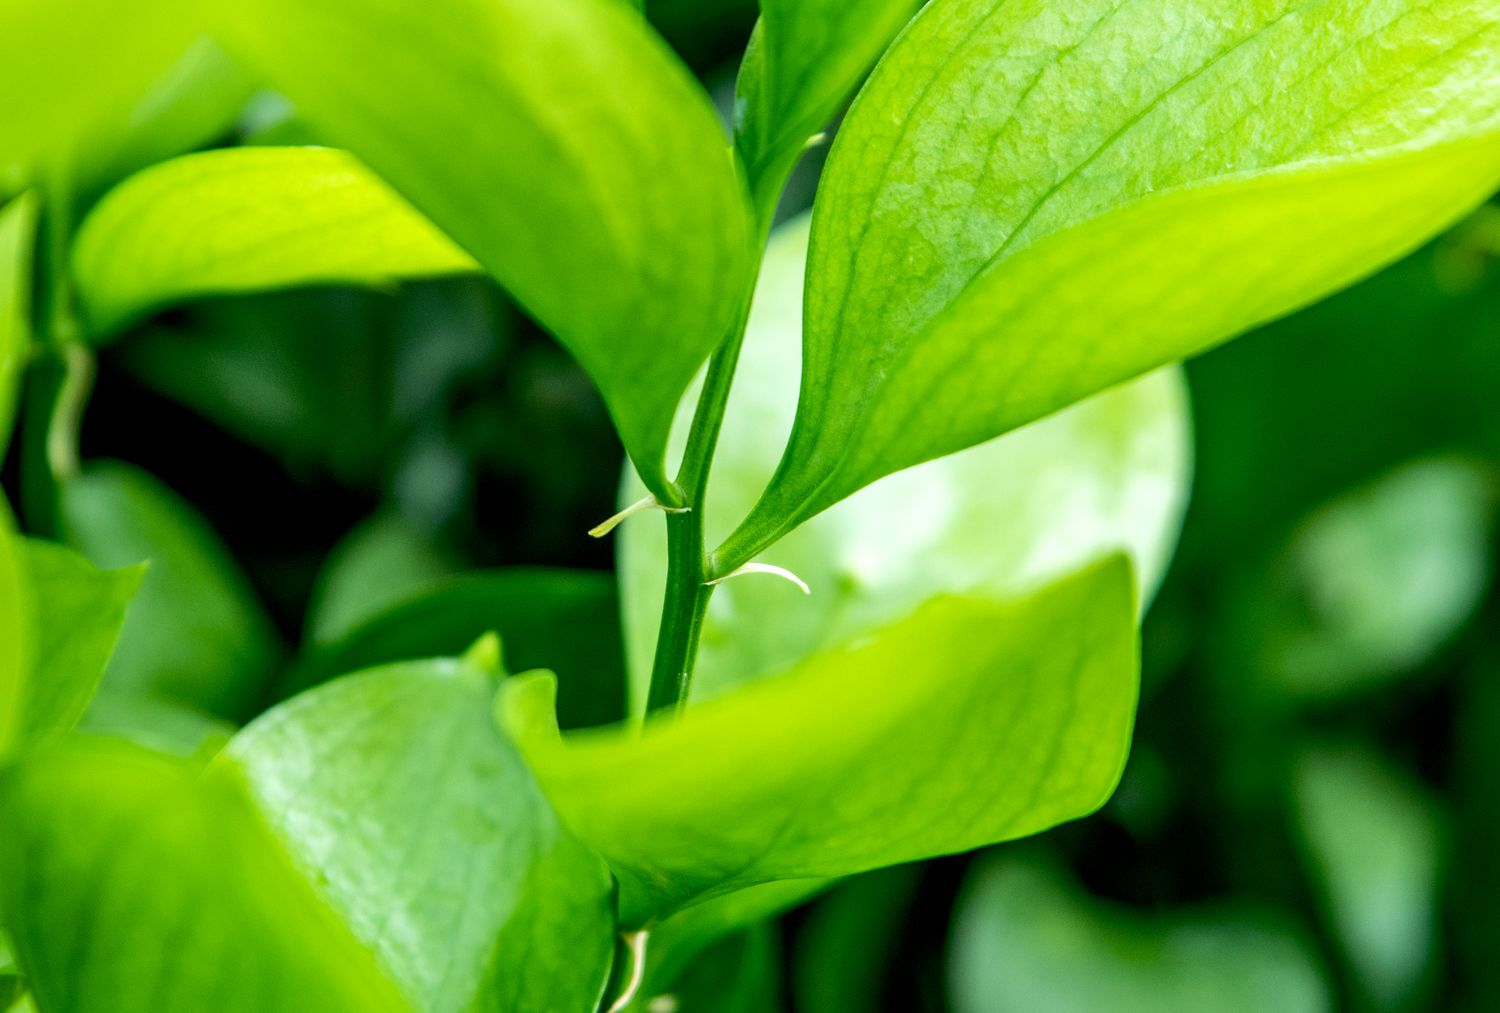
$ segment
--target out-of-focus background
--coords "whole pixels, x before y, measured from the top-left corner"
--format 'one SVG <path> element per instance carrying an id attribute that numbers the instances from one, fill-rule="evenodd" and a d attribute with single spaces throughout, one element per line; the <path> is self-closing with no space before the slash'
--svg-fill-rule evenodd
<path id="1" fill-rule="evenodd" d="M 1197 443 L 1192 499 L 1177 557 L 1146 619 L 1144 676 L 1136 747 L 1118 794 L 1097 816 L 1016 845 L 853 879 L 789 915 L 714 946 L 685 971 L 676 991 L 683 1009 L 837 1011 L 1260 1011 L 1500 1010 L 1500 601 L 1492 590 L 1500 483 L 1500 206 L 1490 206 L 1429 247 L 1341 296 L 1210 354 L 1188 367 Z M 125 460 L 156 476 L 209 519 L 266 604 L 284 648 L 311 639 L 335 643 L 374 587 L 399 592 L 448 574 L 495 566 L 549 566 L 610 571 L 612 546 L 580 535 L 615 508 L 622 454 L 591 385 L 565 354 L 484 281 L 412 283 L 392 292 L 321 290 L 207 302 L 152 319 L 106 350 L 84 433 L 84 456 Z M 726 95 L 754 5 L 652 0 L 652 15 L 719 95 Z M 46 505 L 26 504 L 26 452 L 8 461 L 5 485 L 32 518 L 49 515 Z M 244 129 L 298 136 L 283 110 L 260 108 Z M 817 157 L 794 181 L 787 213 L 809 203 Z M 576 724 L 618 710 L 619 701 L 574 701 Z"/>

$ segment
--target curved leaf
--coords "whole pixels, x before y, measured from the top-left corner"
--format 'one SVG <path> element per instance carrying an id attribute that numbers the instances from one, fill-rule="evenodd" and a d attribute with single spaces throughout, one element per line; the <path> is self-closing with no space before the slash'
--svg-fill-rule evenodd
<path id="1" fill-rule="evenodd" d="M 17 392 L 30 349 L 31 337 L 30 309 L 32 276 L 32 260 L 36 219 L 36 200 L 27 194 L 0 209 L 0 463 L 4 460 L 13 427 Z"/>
<path id="2" fill-rule="evenodd" d="M 71 260 L 74 279 L 94 336 L 99 339 L 155 307 L 192 298 L 315 284 L 379 284 L 402 278 L 427 277 L 478 270 L 474 261 L 356 160 L 342 151 L 314 148 L 238 148 L 185 156 L 144 170 L 113 189 L 82 223 Z"/>
<path id="3" fill-rule="evenodd" d="M 760 507 L 725 550 L 732 563 L 746 558 L 801 521 L 887 473 L 981 442 L 1142 372 L 1192 354 L 1334 291 L 1411 249 L 1483 199 L 1500 181 L 1500 4 L 1492 0 L 1279 0 L 1227 6 L 1205 0 L 1015 4 L 989 0 L 936 0 L 917 18 L 879 67 L 845 123 L 825 176 L 813 225 L 802 402 L 782 467 Z"/>
<path id="4" fill-rule="evenodd" d="M 470 252 L 573 353 L 601 389 L 628 451 L 652 490 L 671 500 L 663 462 L 667 434 L 678 400 L 701 363 L 727 333 L 745 284 L 750 246 L 745 198 L 708 97 L 638 14 L 616 0 L 437 0 L 417 5 L 401 0 L 222 0 L 227 36 L 318 129 L 360 157 Z"/>
<path id="5" fill-rule="evenodd" d="M 1168 561 L 1186 503 L 1192 443 L 1181 377 L 1169 371 L 1111 391 L 1043 422 L 956 456 L 892 477 L 789 534 L 766 559 L 795 572 L 814 588 L 807 599 L 782 582 L 753 578 L 731 580 L 716 590 L 705 621 L 693 687 L 694 699 L 715 695 L 749 679 L 783 670 L 817 651 L 837 646 L 899 619 L 941 593 L 1014 598 L 1114 552 L 1127 552 L 1135 563 L 1142 597 L 1149 599 Z M 782 226 L 770 243 L 711 478 L 705 518 L 707 538 L 720 539 L 750 510 L 773 470 L 793 418 L 807 231 L 806 220 Z M 667 568 L 663 526 L 641 520 L 619 530 L 620 584 L 634 700 L 645 700 Z M 642 491 L 627 479 L 622 501 L 639 500 Z M 685 424 L 674 432 L 675 447 L 685 441 Z"/>
<path id="6" fill-rule="evenodd" d="M 815 656 L 791 671 L 689 709 L 679 720 L 559 736 L 553 710 L 554 682 L 545 676 L 511 680 L 502 696 L 506 724 L 565 823 L 609 862 L 620 882 L 621 922 L 635 926 L 728 891 L 776 880 L 843 875 L 1025 836 L 1091 812 L 1107 798 L 1118 780 L 1129 739 L 1136 694 L 1134 603 L 1128 566 L 1119 558 L 1013 605 L 954 598 L 937 601 L 856 647 Z"/>
<path id="7" fill-rule="evenodd" d="M 231 556 L 209 525 L 189 504 L 147 474 L 125 464 L 94 463 L 61 484 L 59 501 L 64 539 L 98 566 L 109 568 L 149 562 L 147 573 L 127 613 L 123 632 L 105 675 L 102 691 L 158 695 L 228 718 L 241 720 L 260 696 L 280 651 L 272 623 Z"/>

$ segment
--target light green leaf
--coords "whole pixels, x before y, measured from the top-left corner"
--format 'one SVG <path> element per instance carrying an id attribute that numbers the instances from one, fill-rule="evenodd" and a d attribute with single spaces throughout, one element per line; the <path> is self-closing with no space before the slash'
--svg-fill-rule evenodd
<path id="1" fill-rule="evenodd" d="M 350 532 L 335 548 L 323 565 L 309 607 L 305 639 L 318 644 L 328 643 L 350 634 L 358 627 L 409 596 L 455 572 L 455 563 L 400 515 L 388 514 L 373 517 Z M 477 634 L 465 643 L 473 643 Z"/>
<path id="2" fill-rule="evenodd" d="M 746 205 L 719 123 L 704 92 L 639 15 L 617 0 L 440 0 L 418 4 L 397 0 L 222 0 L 227 40 L 293 100 L 311 124 L 364 161 L 470 252 L 575 355 L 602 391 L 628 451 L 653 491 L 670 499 L 663 462 L 667 433 L 680 396 L 709 352 L 725 338 L 745 283 L 750 245 Z"/>
<path id="3" fill-rule="evenodd" d="M 101 338 L 155 307 L 197 297 L 315 284 L 379 284 L 398 279 L 477 271 L 475 262 L 352 157 L 338 150 L 315 148 L 240 148 L 189 155 L 146 169 L 115 188 L 83 222 L 74 249 L 71 268 L 94 337 Z"/>
<path id="4" fill-rule="evenodd" d="M 616 596 L 611 579 L 601 573 L 556 569 L 512 568 L 454 576 L 406 596 L 337 640 L 311 648 L 292 666 L 285 689 L 294 692 L 352 671 L 397 661 L 456 655 L 488 632 L 501 636 L 509 664 L 519 670 L 545 667 L 559 676 L 559 716 L 564 728 L 607 724 L 623 718 L 625 681 Z"/>
<path id="5" fill-rule="evenodd" d="M 35 614 L 23 557 L 21 540 L 15 533 L 13 520 L 5 497 L 0 494 L 0 761 L 6 758 L 24 730 L 26 701 L 29 693 L 29 683 L 35 652 Z"/>
<path id="6" fill-rule="evenodd" d="M 1305 941 L 1270 918 L 1246 911 L 1176 913 L 1152 919 L 1094 901 L 1053 871 L 1029 862 L 993 860 L 978 866 L 959 899 L 949 952 L 950 991 L 955 1013 L 1167 1013 L 1322 1013 L 1333 1009 L 1329 988 Z"/>
<path id="7" fill-rule="evenodd" d="M 1492 469 L 1476 460 L 1450 457 L 1413 461 L 1321 507 L 1299 525 L 1267 571 L 1243 592 L 1238 623 L 1255 672 L 1273 684 L 1277 693 L 1316 700 L 1368 688 L 1419 668 L 1469 621 L 1488 587 L 1496 484 Z"/>
<path id="8" fill-rule="evenodd" d="M 716 590 L 707 613 L 693 686 L 695 700 L 715 695 L 749 679 L 783 670 L 812 653 L 845 643 L 904 616 L 938 594 L 1016 597 L 1118 550 L 1128 553 L 1136 564 L 1142 598 L 1150 598 L 1169 558 L 1185 505 L 1192 456 L 1187 404 L 1179 375 L 1169 371 L 1138 381 L 979 448 L 892 477 L 789 534 L 765 560 L 794 571 L 814 589 L 807 599 L 783 582 L 754 577 L 730 581 Z M 795 412 L 806 220 L 786 224 L 771 240 L 710 483 L 705 524 L 710 542 L 723 538 L 751 508 L 774 468 Z M 639 520 L 620 528 L 620 577 L 633 695 L 638 706 L 646 698 L 666 570 L 666 545 L 661 523 Z M 622 501 L 638 500 L 643 492 L 627 475 Z M 688 419 L 683 414 L 674 433 L 674 446 L 684 445 Z"/>
<path id="9" fill-rule="evenodd" d="M 117 641 L 129 603 L 140 586 L 144 567 L 111 571 L 99 570 L 71 550 L 42 541 L 24 540 L 20 546 L 36 623 L 35 651 L 25 708 L 23 736 L 28 745 L 36 745 L 68 733 L 91 701 Z"/>
<path id="10" fill-rule="evenodd" d="M 0 836 L 0 909 L 39 1007 L 52 1013 L 201 1013 L 207 1007 L 223 1013 L 287 1013 L 311 1009 L 372 1013 L 405 1013 L 408 1009 L 371 957 L 289 864 L 279 843 L 233 784 L 198 779 L 192 766 L 107 739 L 78 738 L 0 775 L 0 810 L 7 832 Z"/>
<path id="11" fill-rule="evenodd" d="M 1434 939 L 1439 920 L 1440 876 L 1444 850 L 1438 811 L 1426 792 L 1408 776 L 1366 749 L 1329 747 L 1304 751 L 1295 768 L 1294 811 L 1304 853 L 1319 894 L 1363 996 L 1378 1010 L 1417 1009 L 1435 956 Z"/>
<path id="12" fill-rule="evenodd" d="M 922 0 L 868 0 L 859 4 L 843 0 L 761 0 L 762 15 L 747 49 L 736 86 L 736 140 L 762 220 L 768 222 L 787 177 L 812 137 L 828 124 L 892 40 L 921 5 Z"/>
<path id="13" fill-rule="evenodd" d="M 60 486 L 60 511 L 64 539 L 97 566 L 110 568 L 150 563 L 140 591 L 128 610 L 119 643 L 107 669 L 101 692 L 147 693 L 164 697 L 231 719 L 243 718 L 262 692 L 280 651 L 270 620 L 226 548 L 201 516 L 176 494 L 140 470 L 113 462 L 92 464 Z"/>
<path id="14" fill-rule="evenodd" d="M 95 698 L 79 722 L 77 730 L 82 734 L 120 739 L 156 752 L 186 760 L 203 767 L 218 754 L 238 730 L 236 726 L 193 707 L 156 697 L 121 693 L 105 694 Z"/>
<path id="15" fill-rule="evenodd" d="M 540 677 L 510 681 L 502 698 L 507 725 L 566 823 L 609 861 L 621 883 L 621 920 L 636 926 L 715 895 L 773 880 L 843 875 L 1028 835 L 1097 809 L 1116 784 L 1129 740 L 1136 692 L 1134 604 L 1128 565 L 1119 558 L 1012 605 L 957 598 L 939 600 L 855 647 L 814 656 L 789 672 L 687 710 L 680 720 L 558 736 L 553 710 L 554 681 Z"/>
<path id="16" fill-rule="evenodd" d="M 92 156 L 90 146 L 95 137 L 111 138 L 158 79 L 169 71 L 204 28 L 199 5 L 183 0 L 155 0 L 151 3 L 124 5 L 108 0 L 3 0 L 0 4 L 0 95 L 10 96 L 0 140 L 0 192 L 9 184 L 21 184 L 70 165 L 86 169 Z"/>
<path id="17" fill-rule="evenodd" d="M 1197 352 L 1345 286 L 1440 231 L 1500 185 L 1499 3 L 1494 0 L 1278 0 L 1226 6 L 1213 0 L 1034 2 L 938 0 L 925 8 L 880 64 L 839 134 L 814 215 L 802 401 L 783 465 L 766 497 L 725 551 L 731 564 L 747 559 L 789 528 L 885 474 L 984 441 L 1145 371 Z"/>
<path id="18" fill-rule="evenodd" d="M 32 276 L 32 258 L 36 218 L 36 200 L 27 194 L 0 209 L 0 462 L 4 461 L 12 430 L 17 392 L 30 349 L 31 339 L 30 309 Z"/>
<path id="19" fill-rule="evenodd" d="M 496 677 L 466 661 L 430 661 L 391 666 L 337 681 L 282 705 L 248 727 L 230 746 L 212 773 L 242 779 L 291 857 L 417 1008 L 438 1011 L 492 1010 L 507 1013 L 591 1010 L 603 989 L 613 951 L 612 886 L 603 864 L 564 832 L 516 752 L 490 719 Z"/>

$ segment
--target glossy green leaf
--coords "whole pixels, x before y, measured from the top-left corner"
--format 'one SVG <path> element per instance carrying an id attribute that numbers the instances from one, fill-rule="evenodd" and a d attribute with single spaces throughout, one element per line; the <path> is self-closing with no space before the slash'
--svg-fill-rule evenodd
<path id="1" fill-rule="evenodd" d="M 1494 87 L 1500 8 L 1493 0 L 1321 0 L 1225 5 L 1204 0 L 1122 5 L 1114 0 L 1017 4 L 991 0 L 936 0 L 921 13 L 881 63 L 844 124 L 823 180 L 813 228 L 802 402 L 778 479 L 726 553 L 737 564 L 798 523 L 883 475 L 979 443 L 1166 362 L 1183 358 L 1330 293 L 1406 252 L 1472 208 L 1500 184 L 1500 92 Z"/>
<path id="2" fill-rule="evenodd" d="M 23 196 L 0 209 L 0 463 L 4 460 L 12 430 L 17 392 L 30 349 L 31 337 L 30 309 L 32 276 L 32 258 L 36 218 L 36 202 L 32 196 Z"/>
<path id="3" fill-rule="evenodd" d="M 121 463 L 96 463 L 61 484 L 60 509 L 64 539 L 96 565 L 108 568 L 150 563 L 139 593 L 132 603 L 101 691 L 158 695 L 232 719 L 245 716 L 262 693 L 280 651 L 271 622 L 230 555 L 204 519 L 184 500 L 142 471 Z"/>
<path id="4" fill-rule="evenodd" d="M 109 740 L 78 738 L 58 750 L 41 753 L 0 777 L 0 809 L 7 830 L 1 837 L 0 909 L 39 1007 L 52 1013 L 202 1013 L 206 1005 L 223 1013 L 292 1013 L 311 1009 L 374 1013 L 403 1013 L 410 1009 L 383 977 L 374 960 L 289 864 L 278 842 L 236 787 L 223 781 L 203 781 L 190 765 Z"/>
<path id="5" fill-rule="evenodd" d="M 1419 669 L 1471 619 L 1488 586 L 1496 487 L 1493 469 L 1477 460 L 1449 457 L 1411 462 L 1319 508 L 1295 529 L 1264 575 L 1241 592 L 1237 631 L 1256 673 L 1283 694 L 1317 700 L 1367 689 Z"/>
<path id="6" fill-rule="evenodd" d="M 1363 997 L 1378 1011 L 1420 1008 L 1423 989 L 1436 957 L 1435 931 L 1439 920 L 1440 878 L 1445 846 L 1436 805 L 1413 779 L 1366 749 L 1325 747 L 1305 751 L 1297 760 L 1294 785 L 1294 812 L 1308 866 Z"/>
<path id="7" fill-rule="evenodd" d="M 1305 942 L 1270 918 L 1243 911 L 1176 913 L 1151 919 L 1091 900 L 1053 871 L 1016 861 L 992 861 L 977 867 L 958 903 L 949 954 L 950 993 L 955 1013 L 1100 1013 L 1205 1013 L 1210 1010 L 1240 1013 L 1322 1013 L 1333 1009 L 1329 988 Z"/>
<path id="8" fill-rule="evenodd" d="M 610 579 L 604 574 L 581 571 L 518 568 L 466 574 L 444 580 L 407 596 L 338 639 L 312 648 L 293 665 L 285 689 L 294 691 L 323 682 L 340 674 L 391 662 L 459 654 L 485 633 L 497 633 L 504 643 L 507 662 L 518 671 L 546 667 L 559 678 L 559 715 L 564 728 L 606 724 L 623 717 L 625 684 L 616 595 Z"/>
<path id="9" fill-rule="evenodd" d="M 843 875 L 1028 835 L 1097 809 L 1117 782 L 1129 740 L 1136 690 L 1134 599 L 1128 566 L 1118 558 L 1014 604 L 952 598 L 932 602 L 904 621 L 854 646 L 812 657 L 791 671 L 689 709 L 680 720 L 558 736 L 553 709 L 554 682 L 545 676 L 510 681 L 503 698 L 506 723 L 565 822 L 609 861 L 621 883 L 621 920 L 635 926 L 715 895 L 773 880 Z"/>
<path id="10" fill-rule="evenodd" d="M 576 356 L 601 390 L 632 458 L 653 490 L 669 497 L 662 458 L 673 413 L 693 374 L 730 327 L 744 283 L 749 249 L 746 203 L 708 97 L 638 14 L 616 0 L 440 0 L 416 5 L 400 0 L 221 0 L 228 38 L 319 130 L 366 162 L 472 254 Z"/>
<path id="11" fill-rule="evenodd" d="M 0 758 L 4 760 L 20 737 L 25 726 L 24 713 L 35 651 L 35 614 L 23 557 L 22 543 L 16 533 L 8 504 L 0 494 Z"/>
<path id="12" fill-rule="evenodd" d="M 762 16 L 747 49 L 736 86 L 736 144 L 744 161 L 751 190 L 766 222 L 788 174 L 812 137 L 827 125 L 893 39 L 921 5 L 921 0 L 868 0 L 859 4 L 841 0 L 761 0 Z"/>
<path id="13" fill-rule="evenodd" d="M 0 190 L 70 167 L 85 168 L 90 158 L 89 145 L 96 136 L 111 137 L 159 77 L 167 73 L 205 28 L 199 5 L 185 0 L 156 0 L 150 4 L 124 5 L 108 0 L 4 0 L 0 7 L 0 95 L 11 96 L 0 132 Z"/>
<path id="14" fill-rule="evenodd" d="M 309 607 L 305 638 L 314 644 L 325 644 L 347 636 L 369 619 L 455 572 L 455 563 L 400 515 L 379 515 L 359 525 L 336 546 L 321 570 Z M 450 655 L 478 638 L 478 632 L 456 648 L 438 653 Z"/>
<path id="15" fill-rule="evenodd" d="M 25 707 L 23 739 L 32 746 L 65 734 L 75 725 L 93 697 L 122 629 L 127 607 L 141 584 L 143 567 L 103 572 L 67 548 L 37 540 L 27 540 L 20 546 L 36 623 L 35 650 Z"/>
<path id="16" fill-rule="evenodd" d="M 189 155 L 144 170 L 115 188 L 84 221 L 75 244 L 72 263 L 75 282 L 93 334 L 101 338 L 153 308 L 196 297 L 315 284 L 380 284 L 396 279 L 477 271 L 474 261 L 351 156 L 329 148 L 239 148 Z"/>
<path id="17" fill-rule="evenodd" d="M 467 661 L 430 661 L 391 666 L 337 681 L 275 708 L 235 738 L 212 774 L 241 779 L 292 858 L 417 1008 L 436 1011 L 490 1010 L 511 1013 L 591 1010 L 602 991 L 613 951 L 612 886 L 603 864 L 563 831 L 518 755 L 490 719 L 496 677 Z"/>
<path id="18" fill-rule="evenodd" d="M 1191 467 L 1191 443 L 1185 393 L 1175 371 L 1140 380 L 984 446 L 889 478 L 791 533 L 764 557 L 807 580 L 814 593 L 805 598 L 784 582 L 758 577 L 731 580 L 716 590 L 706 618 L 692 692 L 698 700 L 725 691 L 745 680 L 783 670 L 814 652 L 836 646 L 904 617 L 925 601 L 943 593 L 1015 597 L 1119 550 L 1128 553 L 1136 564 L 1142 598 L 1150 598 L 1166 565 L 1182 518 Z M 772 472 L 795 413 L 806 221 L 785 225 L 771 240 L 711 479 L 704 523 L 712 544 L 748 513 Z M 643 518 L 620 528 L 620 579 L 634 702 L 645 701 L 666 571 L 665 535 L 662 525 Z M 628 477 L 620 498 L 631 503 L 643 493 Z M 673 445 L 685 443 L 687 418 L 680 417 Z"/>

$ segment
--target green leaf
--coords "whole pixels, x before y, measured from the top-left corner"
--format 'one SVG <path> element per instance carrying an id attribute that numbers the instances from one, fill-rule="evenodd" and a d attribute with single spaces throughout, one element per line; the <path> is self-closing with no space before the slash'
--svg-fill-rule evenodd
<path id="1" fill-rule="evenodd" d="M 198 5 L 184 0 L 163 0 L 143 5 L 122 5 L 109 0 L 5 0 L 0 5 L 0 21 L 6 28 L 0 39 L 0 94 L 13 97 L 7 106 L 4 130 L 0 132 L 0 191 L 67 167 L 87 168 L 93 139 L 113 137 L 157 79 L 168 72 L 204 28 Z"/>
<path id="2" fill-rule="evenodd" d="M 12 431 L 17 393 L 30 350 L 31 338 L 30 310 L 32 275 L 32 257 L 36 218 L 36 199 L 27 194 L 0 209 L 0 463 L 4 460 Z"/>
<path id="3" fill-rule="evenodd" d="M 1168 371 L 1125 386 L 1002 439 L 888 479 L 791 533 L 765 558 L 796 573 L 814 589 L 807 599 L 782 581 L 746 577 L 717 588 L 705 619 L 693 690 L 696 700 L 715 695 L 749 679 L 783 670 L 817 651 L 835 647 L 903 617 L 933 597 L 945 593 L 1014 598 L 1118 550 L 1128 553 L 1136 564 L 1143 599 L 1150 597 L 1165 567 L 1181 521 L 1191 469 L 1191 442 L 1185 393 L 1177 373 Z M 795 413 L 802 288 L 807 232 L 805 219 L 780 228 L 769 246 L 707 496 L 706 536 L 717 541 L 748 513 L 771 474 Z M 634 702 L 645 702 L 666 571 L 666 544 L 662 524 L 640 520 L 619 529 L 619 571 Z M 643 493 L 628 477 L 621 498 L 632 503 Z M 674 431 L 674 447 L 686 443 L 686 414 Z"/>
<path id="4" fill-rule="evenodd" d="M 1296 527 L 1272 563 L 1242 591 L 1237 603 L 1240 647 L 1252 660 L 1252 669 L 1281 696 L 1317 700 L 1369 689 L 1421 668 L 1470 621 L 1488 588 L 1496 485 L 1492 468 L 1472 459 L 1448 457 L 1413 461 L 1319 508 Z"/>
<path id="5" fill-rule="evenodd" d="M 42 541 L 26 540 L 20 545 L 35 615 L 36 629 L 35 650 L 24 715 L 26 744 L 35 745 L 65 735 L 75 725 L 93 697 L 119 636 L 128 605 L 141 584 L 144 567 L 111 571 L 99 570 L 69 549 Z"/>
<path id="6" fill-rule="evenodd" d="M 1271 918 L 1244 911 L 1176 913 L 1151 919 L 1093 901 L 1056 873 L 1027 862 L 990 861 L 978 867 L 959 899 L 949 954 L 950 990 L 955 1013 L 1098 1013 L 1201 1013 L 1213 1009 L 1242 1013 L 1322 1013 L 1334 1009 L 1328 987 L 1305 942 Z"/>
<path id="7" fill-rule="evenodd" d="M 6 876 L 0 878 L 0 909 L 39 1007 L 53 1013 L 200 1013 L 207 1006 L 223 1013 L 279 1013 L 313 1009 L 373 1013 L 403 1013 L 407 1010 L 372 958 L 316 895 L 311 884 L 295 873 L 272 834 L 233 784 L 199 779 L 190 765 L 109 740 L 80 738 L 28 760 L 0 778 L 0 809 L 7 829 L 0 842 Z"/>
<path id="8" fill-rule="evenodd" d="M 580 362 L 600 388 L 628 451 L 653 491 L 671 499 L 662 459 L 673 412 L 698 367 L 729 330 L 747 275 L 749 246 L 746 203 L 714 111 L 702 90 L 639 15 L 616 0 L 440 0 L 416 5 L 399 0 L 222 0 L 227 40 L 293 100 L 311 124 L 364 161 L 477 258 Z M 329 40 L 337 40 L 338 60 L 328 59 Z"/>
<path id="9" fill-rule="evenodd" d="M 153 308 L 197 297 L 315 284 L 379 284 L 399 279 L 476 271 L 475 262 L 351 156 L 328 148 L 240 148 L 189 155 L 146 169 L 115 188 L 84 221 L 75 244 L 71 269 L 94 337 L 100 339 Z"/>
<path id="10" fill-rule="evenodd" d="M 613 951 L 612 886 L 603 864 L 563 831 L 515 750 L 500 734 L 490 717 L 496 677 L 465 661 L 427 661 L 389 667 L 343 679 L 282 705 L 248 727 L 229 747 L 213 773 L 244 780 L 253 799 L 301 869 L 417 1008 L 439 1011 L 489 1010 L 511 1012 L 592 1009 L 603 988 Z"/>
<path id="11" fill-rule="evenodd" d="M 919 888 L 919 866 L 901 866 L 858 877 L 842 885 L 812 908 L 798 935 L 793 982 L 797 1013 L 841 1013 L 848 1010 L 878 1009 L 886 992 L 891 969 L 899 966 L 898 951 L 907 923 L 907 915 Z"/>
<path id="12" fill-rule="evenodd" d="M 195 708 L 156 697 L 118 693 L 107 693 L 95 698 L 79 722 L 77 730 L 82 734 L 120 739 L 156 752 L 204 766 L 218 754 L 238 730 L 236 726 Z"/>
<path id="13" fill-rule="evenodd" d="M 25 728 L 25 709 L 35 650 L 35 613 L 24 565 L 22 543 L 15 533 L 13 519 L 4 496 L 0 494 L 0 760 L 5 760 Z"/>
<path id="14" fill-rule="evenodd" d="M 1296 764 L 1293 804 L 1304 855 L 1359 989 L 1374 1010 L 1402 1010 L 1419 1008 L 1434 960 L 1434 931 L 1439 920 L 1440 876 L 1446 850 L 1436 806 L 1425 791 L 1408 776 L 1365 748 L 1325 747 L 1303 751 Z"/>
<path id="15" fill-rule="evenodd" d="M 64 539 L 97 566 L 111 568 L 150 563 L 139 593 L 128 612 L 117 648 L 107 670 L 101 692 L 159 695 L 231 719 L 244 717 L 258 699 L 281 650 L 269 619 L 228 552 L 207 523 L 189 504 L 147 474 L 124 463 L 95 463 L 61 484 L 60 509 Z"/>
<path id="16" fill-rule="evenodd" d="M 921 5 L 922 0 L 878 0 L 856 4 L 843 0 L 761 0 L 762 15 L 747 49 L 736 86 L 736 140 L 762 220 L 768 222 L 787 176 L 813 137 L 829 123 L 888 45 Z"/>
<path id="17" fill-rule="evenodd" d="M 738 564 L 793 526 L 883 475 L 984 441 L 1164 363 L 1188 356 L 1341 288 L 1418 245 L 1481 201 L 1500 183 L 1500 101 L 1492 74 L 1500 33 L 1500 6 L 1493 1 L 1281 0 L 1228 6 L 1207 0 L 1122 5 L 1114 0 L 1017 4 L 991 0 L 938 0 L 923 11 L 883 60 L 846 121 L 822 181 L 811 243 L 803 390 L 796 426 L 774 485 L 724 553 Z"/>
<path id="18" fill-rule="evenodd" d="M 474 573 L 448 579 L 407 596 L 337 640 L 313 648 L 295 663 L 286 681 L 291 692 L 322 683 L 341 674 L 391 662 L 459 654 L 485 633 L 498 633 L 504 643 L 508 662 L 518 670 L 546 667 L 559 678 L 559 715 L 564 728 L 606 724 L 623 717 L 625 684 L 616 595 L 611 580 L 604 574 L 581 571 L 518 568 Z"/>
<path id="19" fill-rule="evenodd" d="M 774 880 L 842 875 L 1024 836 L 1093 811 L 1114 789 L 1128 744 L 1136 692 L 1134 604 L 1128 567 L 1119 557 L 1016 604 L 953 598 L 939 600 L 856 647 L 820 654 L 783 675 L 688 709 L 680 720 L 558 736 L 553 709 L 554 682 L 542 677 L 510 681 L 502 698 L 507 725 L 566 823 L 609 861 L 620 881 L 622 922 L 637 926 L 718 894 Z"/>
<path id="20" fill-rule="evenodd" d="M 432 541 L 419 533 L 402 516 L 391 514 L 372 517 L 347 535 L 325 561 L 310 603 L 305 636 L 311 643 L 326 644 L 347 636 L 368 620 L 454 572 L 455 566 Z M 476 633 L 452 649 L 438 653 L 455 654 L 481 634 Z"/>

